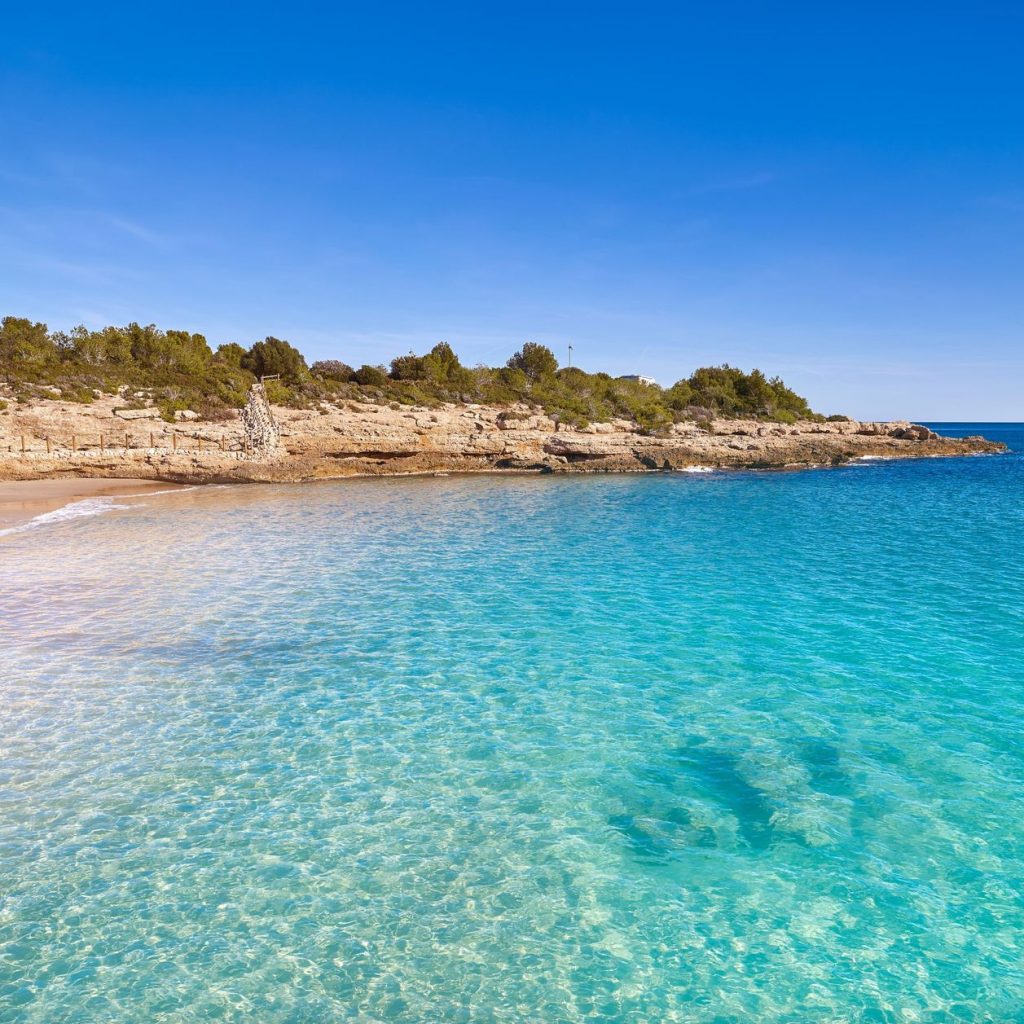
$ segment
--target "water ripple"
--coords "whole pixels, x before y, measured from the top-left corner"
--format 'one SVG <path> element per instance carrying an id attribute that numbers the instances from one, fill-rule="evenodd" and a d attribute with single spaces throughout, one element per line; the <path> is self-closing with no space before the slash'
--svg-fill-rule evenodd
<path id="1" fill-rule="evenodd" d="M 581 479 L 433 479 L 190 491 L 6 537 L 0 543 L 0 639 L 5 657 L 0 725 L 0 1021 L 620 1021 L 1010 1021 L 1024 1005 L 1024 844 L 1017 823 L 1024 808 L 1021 459 L 872 464 L 806 474 L 721 474 Z"/>

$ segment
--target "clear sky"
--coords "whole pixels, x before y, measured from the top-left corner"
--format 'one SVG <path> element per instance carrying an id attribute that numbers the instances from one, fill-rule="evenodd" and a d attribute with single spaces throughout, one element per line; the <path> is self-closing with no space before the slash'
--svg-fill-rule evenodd
<path id="1" fill-rule="evenodd" d="M 700 365 L 725 361 L 780 374 L 819 409 L 869 417 L 1024 420 L 1024 18 L 1019 5 L 885 3 L 479 4 L 68 4 L 7 5 L 0 42 L 0 309 L 62 327 L 136 321 L 203 331 L 212 343 L 286 337 L 312 358 L 376 362 L 447 339 L 467 363 L 502 361 L 526 339 L 543 342 L 588 369 L 650 374 L 666 385 Z"/>

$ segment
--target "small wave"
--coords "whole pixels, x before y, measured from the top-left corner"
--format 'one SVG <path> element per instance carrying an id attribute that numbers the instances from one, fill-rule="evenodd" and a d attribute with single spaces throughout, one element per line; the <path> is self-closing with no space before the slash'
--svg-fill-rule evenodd
<path id="1" fill-rule="evenodd" d="M 117 503 L 111 497 L 94 497 L 73 502 L 54 510 L 39 515 L 26 522 L 0 530 L 0 537 L 23 532 L 37 528 L 79 518 L 97 515 L 116 509 L 132 507 L 127 505 Z"/>
<path id="2" fill-rule="evenodd" d="M 213 489 L 227 485 L 220 485 L 197 484 L 188 486 L 170 488 L 162 490 L 144 492 L 137 495 L 122 495 L 123 498 L 136 498 L 140 499 L 172 494 L 181 494 L 202 488 L 209 489 Z"/>
<path id="3" fill-rule="evenodd" d="M 676 471 L 686 473 L 711 473 L 715 472 L 715 467 L 695 465 L 696 466 L 691 466 L 681 467 Z"/>

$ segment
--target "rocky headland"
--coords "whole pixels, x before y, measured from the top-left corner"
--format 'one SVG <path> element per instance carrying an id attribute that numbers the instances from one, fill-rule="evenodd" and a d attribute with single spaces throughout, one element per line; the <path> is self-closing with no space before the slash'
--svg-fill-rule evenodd
<path id="1" fill-rule="evenodd" d="M 155 407 L 130 408 L 121 396 L 104 396 L 87 405 L 51 399 L 11 404 L 0 414 L 0 480 L 25 480 L 70 477 L 132 478 L 181 482 L 292 482 L 353 476 L 480 472 L 634 472 L 712 468 L 788 468 L 837 465 L 865 457 L 900 458 L 997 453 L 1005 447 L 980 437 L 949 439 L 911 422 L 799 421 L 793 424 L 740 419 L 678 422 L 652 434 L 626 419 L 572 428 L 529 405 L 448 404 L 432 407 L 343 402 L 303 410 L 270 405 L 259 386 L 253 388 L 247 407 L 226 420 L 204 421 L 185 411 L 167 423 Z"/>

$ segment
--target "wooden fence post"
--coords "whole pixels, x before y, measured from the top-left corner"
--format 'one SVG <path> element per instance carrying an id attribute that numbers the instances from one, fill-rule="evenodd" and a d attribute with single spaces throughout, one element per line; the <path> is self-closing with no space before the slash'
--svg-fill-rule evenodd
<path id="1" fill-rule="evenodd" d="M 175 452 L 178 447 L 178 436 L 176 431 L 172 431 L 172 447 Z"/>
<path id="2" fill-rule="evenodd" d="M 77 450 L 76 435 L 72 433 L 71 438 L 71 448 L 72 452 L 78 451 Z"/>
<path id="3" fill-rule="evenodd" d="M 104 452 L 104 435 L 101 433 L 99 436 L 99 448 L 102 455 Z"/>
<path id="4" fill-rule="evenodd" d="M 130 439 L 128 434 L 126 431 L 125 438 L 125 445 L 126 449 L 130 449 L 131 445 L 130 444 Z"/>
<path id="5" fill-rule="evenodd" d="M 51 454 L 51 441 L 48 435 L 45 440 L 46 444 L 46 448 L 47 454 Z"/>
<path id="6" fill-rule="evenodd" d="M 21 451 L 23 455 L 26 451 L 25 435 L 21 434 Z"/>

